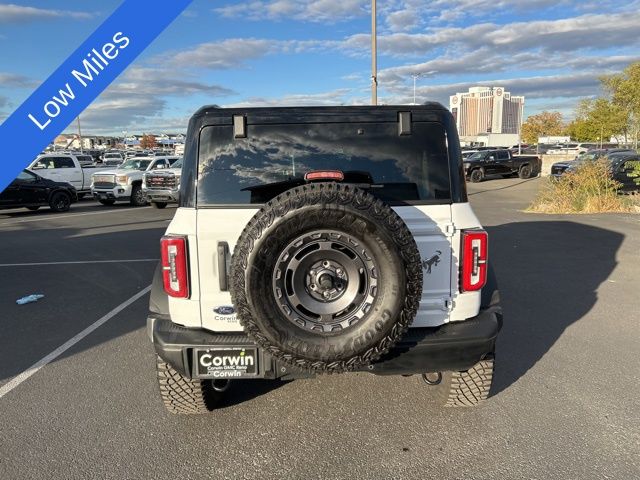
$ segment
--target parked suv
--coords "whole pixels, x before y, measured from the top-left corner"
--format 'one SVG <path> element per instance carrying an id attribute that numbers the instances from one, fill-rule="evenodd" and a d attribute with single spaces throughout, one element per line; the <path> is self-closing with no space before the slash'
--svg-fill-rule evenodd
<path id="1" fill-rule="evenodd" d="M 156 352 L 160 395 L 168 411 L 175 413 L 202 413 L 211 410 L 233 379 L 294 379 L 322 374 L 360 371 L 383 375 L 420 375 L 446 406 L 473 406 L 486 399 L 493 379 L 495 342 L 502 323 L 497 287 L 488 262 L 488 237 L 468 203 L 458 137 L 451 113 L 437 103 L 419 106 L 221 109 L 213 106 L 200 109 L 189 122 L 178 208 L 160 243 L 161 259 L 153 283 L 147 327 Z"/>
<path id="2" fill-rule="evenodd" d="M 33 211 L 37 210 L 42 206 L 49 206 L 52 211 L 57 212 L 65 212 L 69 210 L 71 204 L 77 201 L 78 197 L 75 189 L 70 183 L 64 182 L 59 182 L 46 178 L 40 176 L 30 171 L 25 169 L 0 193 L 0 209 L 7 209 L 24 207 Z"/>

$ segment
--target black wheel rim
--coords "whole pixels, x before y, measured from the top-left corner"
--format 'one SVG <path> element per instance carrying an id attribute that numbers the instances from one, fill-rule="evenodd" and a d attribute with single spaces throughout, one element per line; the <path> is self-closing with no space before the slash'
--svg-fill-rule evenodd
<path id="1" fill-rule="evenodd" d="M 69 203 L 69 202 L 68 198 L 64 195 L 59 195 L 56 200 L 55 205 L 56 209 L 65 209 Z"/>
<path id="2" fill-rule="evenodd" d="M 523 167 L 522 170 L 523 176 L 529 176 L 530 174 L 530 169 L 527 167 Z"/>
<path id="3" fill-rule="evenodd" d="M 481 179 L 482 175 L 481 171 L 477 170 L 476 170 L 472 172 L 472 180 L 474 180 L 478 181 Z"/>
<path id="4" fill-rule="evenodd" d="M 379 276 L 377 264 L 361 241 L 352 236 L 339 231 L 325 230 L 318 230 L 301 235 L 289 244 L 278 257 L 272 278 L 272 292 L 281 311 L 287 319 L 301 328 L 322 334 L 328 334 L 340 331 L 356 324 L 368 313 L 377 295 Z"/>
<path id="5" fill-rule="evenodd" d="M 138 189 L 135 193 L 134 197 L 137 204 L 141 204 L 146 202 L 145 201 L 144 193 L 142 190 Z"/>

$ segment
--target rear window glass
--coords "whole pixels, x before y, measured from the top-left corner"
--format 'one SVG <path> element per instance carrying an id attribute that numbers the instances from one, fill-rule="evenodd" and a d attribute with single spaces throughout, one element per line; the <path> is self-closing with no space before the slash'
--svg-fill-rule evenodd
<path id="1" fill-rule="evenodd" d="M 430 202 L 450 199 L 450 188 L 448 156 L 443 125 L 432 122 L 413 122 L 411 135 L 398 135 L 398 123 L 346 123 L 279 125 L 248 125 L 247 138 L 233 139 L 232 126 L 209 126 L 202 129 L 200 136 L 197 200 L 199 205 L 236 205 L 264 203 L 288 189 L 304 183 L 304 173 L 320 170 L 341 170 L 345 175 L 344 183 L 353 183 L 391 204 Z"/>

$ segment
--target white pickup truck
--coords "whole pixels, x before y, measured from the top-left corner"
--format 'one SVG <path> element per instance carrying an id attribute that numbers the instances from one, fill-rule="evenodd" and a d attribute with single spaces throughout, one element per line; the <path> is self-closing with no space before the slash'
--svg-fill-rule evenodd
<path id="1" fill-rule="evenodd" d="M 142 189 L 142 183 L 144 174 L 149 171 L 168 168 L 180 158 L 176 156 L 160 156 L 156 157 L 134 157 L 125 161 L 115 169 L 110 169 L 98 172 L 92 176 L 91 192 L 95 199 L 104 205 L 112 205 L 117 201 L 128 201 L 133 206 L 143 206 L 147 204 L 147 199 Z"/>
<path id="2" fill-rule="evenodd" d="M 91 175 L 101 170 L 105 170 L 109 167 L 97 167 L 84 164 L 82 157 L 67 153 L 52 153 L 40 155 L 29 165 L 28 169 L 33 171 L 42 177 L 59 182 L 67 182 L 74 186 L 79 198 L 91 192 Z"/>
<path id="3" fill-rule="evenodd" d="M 151 171 L 147 171 L 144 176 L 142 186 L 145 195 L 154 208 L 162 209 L 166 207 L 168 203 L 177 203 L 179 199 L 180 184 L 182 165 L 182 158 L 172 164 L 171 168 Z"/>

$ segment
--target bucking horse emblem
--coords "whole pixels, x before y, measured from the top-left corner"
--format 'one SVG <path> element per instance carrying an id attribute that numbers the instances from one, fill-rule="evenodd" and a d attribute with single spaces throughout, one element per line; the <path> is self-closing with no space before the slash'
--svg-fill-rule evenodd
<path id="1" fill-rule="evenodd" d="M 426 269 L 426 274 L 430 274 L 433 266 L 437 266 L 439 264 L 440 260 L 440 256 L 442 252 L 436 249 L 436 253 L 426 260 L 423 260 L 422 263 L 423 268 Z"/>

